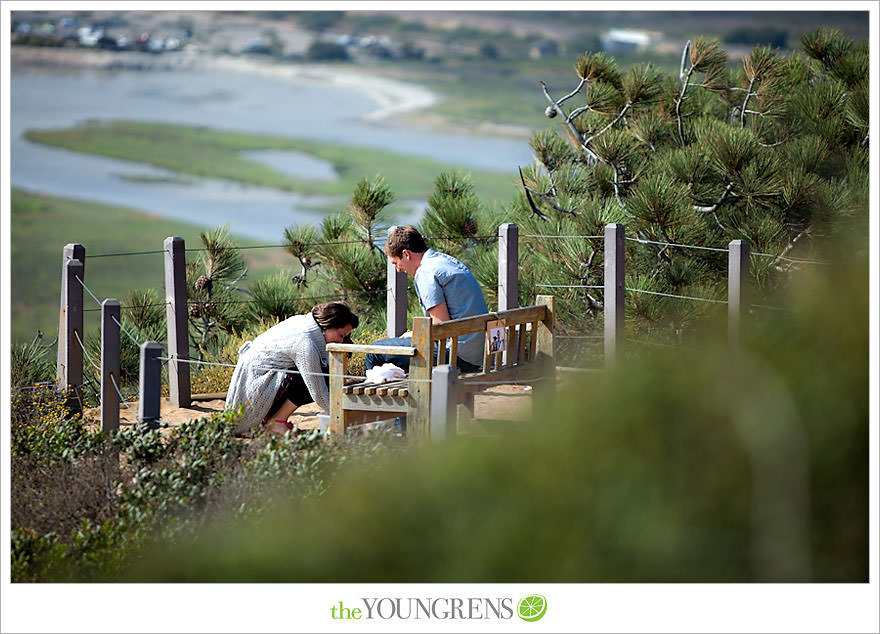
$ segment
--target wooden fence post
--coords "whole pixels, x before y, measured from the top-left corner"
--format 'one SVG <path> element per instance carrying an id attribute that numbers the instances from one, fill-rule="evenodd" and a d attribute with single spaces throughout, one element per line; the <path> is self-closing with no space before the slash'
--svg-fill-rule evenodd
<path id="1" fill-rule="evenodd" d="M 120 398 L 117 391 L 120 381 L 121 362 L 120 357 L 120 326 L 121 308 L 119 302 L 115 299 L 109 298 L 102 301 L 101 334 L 101 430 L 108 434 L 118 429 L 119 425 L 119 414 Z"/>
<path id="2" fill-rule="evenodd" d="M 625 225 L 617 223 L 612 223 L 605 226 L 604 243 L 604 342 L 606 368 L 613 369 L 622 349 L 624 332 L 625 288 Z"/>
<path id="3" fill-rule="evenodd" d="M 498 233 L 498 312 L 519 307 L 518 294 L 518 243 L 519 237 L 517 225 L 512 223 L 499 224 Z M 512 335 L 502 355 L 502 362 L 505 366 L 511 357 L 511 351 L 518 349 L 518 341 L 517 334 L 511 329 Z"/>
<path id="4" fill-rule="evenodd" d="M 83 245 L 76 243 L 69 243 L 63 247 L 62 254 L 61 286 L 60 293 L 59 318 L 56 353 L 56 377 L 60 385 L 66 385 L 66 370 L 61 369 L 68 363 L 64 360 L 67 343 L 66 333 L 67 329 L 66 321 L 67 301 L 67 261 L 74 259 L 79 260 L 83 265 L 83 270 L 80 278 L 84 280 L 85 250 Z"/>
<path id="5" fill-rule="evenodd" d="M 537 330 L 533 334 L 536 338 L 536 360 L 539 364 L 541 380 L 536 383 L 534 394 L 548 403 L 556 392 L 556 374 L 554 336 L 556 318 L 555 301 L 555 296 L 549 295 L 538 295 L 536 299 L 536 305 L 543 305 L 547 307 L 547 319 L 537 322 Z"/>
<path id="6" fill-rule="evenodd" d="M 347 355 L 340 351 L 329 351 L 329 381 L 330 409 L 328 413 L 330 417 L 329 425 L 331 433 L 340 439 L 345 431 L 345 412 L 343 408 L 343 388 L 345 384 L 344 377 L 347 373 Z"/>
<path id="7" fill-rule="evenodd" d="M 83 337 L 83 274 L 84 266 L 79 259 L 69 259 L 65 264 L 65 276 L 62 294 L 65 298 L 65 304 L 61 312 L 64 336 L 64 345 L 58 347 L 59 388 L 67 391 L 66 405 L 73 411 L 82 411 L 83 355 L 82 341 Z"/>
<path id="8" fill-rule="evenodd" d="M 411 358 L 409 374 L 409 401 L 410 405 L 407 416 L 407 438 L 419 442 L 427 441 L 430 435 L 429 425 L 431 402 L 430 396 L 432 373 L 432 321 L 430 317 L 416 316 L 413 320 L 413 329 L 412 346 L 417 348 L 417 353 Z M 427 357 L 422 353 L 427 350 Z"/>
<path id="9" fill-rule="evenodd" d="M 744 240 L 734 240 L 729 243 L 728 272 L 728 334 L 730 342 L 738 342 L 741 338 L 743 322 L 749 308 L 749 270 L 750 244 Z"/>
<path id="10" fill-rule="evenodd" d="M 138 416 L 139 423 L 145 424 L 148 429 L 155 429 L 159 428 L 161 389 L 161 362 L 158 357 L 161 356 L 162 348 L 158 342 L 148 341 L 140 345 L 139 409 Z"/>
<path id="11" fill-rule="evenodd" d="M 386 316 L 388 337 L 398 337 L 407 330 L 407 276 L 405 272 L 398 273 L 389 256 L 386 267 L 387 289 Z M 388 231 L 389 235 L 393 232 L 396 226 L 391 226 Z"/>
<path id="12" fill-rule="evenodd" d="M 453 365 L 446 364 L 435 367 L 432 372 L 432 378 L 430 404 L 431 411 L 430 418 L 430 437 L 432 442 L 441 443 L 456 433 L 456 428 L 458 396 L 458 369 Z"/>
<path id="13" fill-rule="evenodd" d="M 189 361 L 188 318 L 186 275 L 185 240 L 179 237 L 167 237 L 164 242 L 165 258 L 166 319 L 167 325 L 169 394 L 171 402 L 178 407 L 188 407 L 191 403 L 191 389 Z M 184 362 L 178 362 L 179 358 Z"/>
<path id="14" fill-rule="evenodd" d="M 519 307 L 518 293 L 518 225 L 511 223 L 505 223 L 498 226 L 498 312 Z"/>

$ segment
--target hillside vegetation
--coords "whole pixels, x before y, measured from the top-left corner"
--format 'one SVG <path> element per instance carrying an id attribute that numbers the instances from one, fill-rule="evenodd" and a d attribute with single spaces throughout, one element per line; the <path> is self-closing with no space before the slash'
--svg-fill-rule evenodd
<path id="1" fill-rule="evenodd" d="M 499 222 L 516 222 L 529 237 L 521 250 L 521 303 L 547 282 L 572 287 L 558 290 L 559 337 L 596 334 L 602 323 L 604 297 L 587 286 L 601 285 L 604 253 L 599 235 L 610 221 L 627 226 L 627 320 L 628 353 L 615 371 L 578 373 L 545 400 L 534 396 L 535 420 L 492 437 L 459 436 L 445 445 L 421 447 L 371 435 L 362 443 L 311 436 L 237 439 L 230 433 L 239 411 L 183 425 L 167 438 L 152 432 L 103 436 L 61 410 L 57 394 L 21 391 L 12 406 L 12 577 L 14 581 L 256 582 L 868 582 L 869 545 L 868 50 L 837 33 L 819 30 L 803 36 L 799 52 L 787 55 L 759 46 L 734 69 L 719 42 L 699 37 L 691 41 L 678 73 L 666 74 L 645 64 L 621 70 L 613 58 L 589 51 L 575 59 L 570 87 L 541 90 L 556 131 L 539 131 L 531 140 L 538 162 L 518 175 L 522 189 L 503 209 L 481 201 L 467 173 L 438 173 L 420 228 L 436 247 L 468 262 L 493 305 L 497 259 L 493 235 Z M 201 250 L 188 269 L 191 337 L 206 358 L 230 358 L 243 331 L 262 328 L 298 310 L 311 294 L 340 293 L 364 316 L 364 331 L 384 323 L 385 259 L 379 245 L 395 190 L 382 176 L 357 180 L 347 209 L 312 225 L 285 227 L 286 248 L 301 266 L 296 278 L 281 276 L 247 288 L 254 302 L 238 303 L 242 255 L 223 228 L 200 232 Z M 726 339 L 724 312 L 682 298 L 723 299 L 727 257 L 715 251 L 737 238 L 753 247 L 749 281 L 761 306 L 752 306 L 740 342 Z M 557 361 L 596 364 L 602 352 L 570 340 Z M 639 341 L 670 346 L 646 348 Z"/>

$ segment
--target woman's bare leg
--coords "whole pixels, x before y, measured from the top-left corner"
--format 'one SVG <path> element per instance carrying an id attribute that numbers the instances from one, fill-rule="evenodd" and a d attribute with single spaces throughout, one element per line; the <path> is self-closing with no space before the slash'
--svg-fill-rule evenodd
<path id="1" fill-rule="evenodd" d="M 276 422 L 276 420 L 286 421 L 289 417 L 298 407 L 289 400 L 285 400 L 274 412 L 270 412 L 265 421 L 267 429 L 274 432 L 281 433 L 288 431 L 288 427 L 282 423 Z"/>

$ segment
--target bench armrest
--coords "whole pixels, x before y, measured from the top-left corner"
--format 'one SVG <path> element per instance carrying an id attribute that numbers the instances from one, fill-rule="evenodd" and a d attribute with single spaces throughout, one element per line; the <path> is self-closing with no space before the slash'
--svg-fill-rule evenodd
<path id="1" fill-rule="evenodd" d="M 365 344 L 351 344 L 331 343 L 326 345 L 326 351 L 331 352 L 364 353 L 385 354 L 412 356 L 416 355 L 416 348 L 409 346 L 388 346 Z"/>

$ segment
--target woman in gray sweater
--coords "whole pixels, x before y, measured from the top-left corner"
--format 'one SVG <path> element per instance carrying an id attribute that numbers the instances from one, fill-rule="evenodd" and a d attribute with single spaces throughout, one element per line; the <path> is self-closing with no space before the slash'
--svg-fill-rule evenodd
<path id="1" fill-rule="evenodd" d="M 238 360 L 232 376 L 226 399 L 226 407 L 231 408 L 245 403 L 245 416 L 238 424 L 236 432 L 240 434 L 261 422 L 268 430 L 283 433 L 294 426 L 286 420 L 298 406 L 314 401 L 327 413 L 329 409 L 328 379 L 326 375 L 326 343 L 350 342 L 351 330 L 359 325 L 359 318 L 342 301 L 316 305 L 308 314 L 293 316 L 279 323 L 240 347 Z"/>

